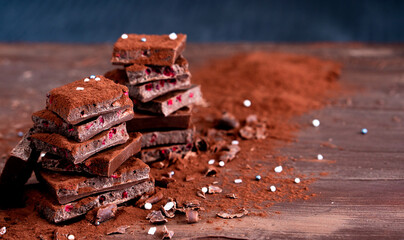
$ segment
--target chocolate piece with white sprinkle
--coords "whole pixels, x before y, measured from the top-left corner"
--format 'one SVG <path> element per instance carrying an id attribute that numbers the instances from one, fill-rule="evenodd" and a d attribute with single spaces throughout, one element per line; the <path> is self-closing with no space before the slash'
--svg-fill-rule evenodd
<path id="1" fill-rule="evenodd" d="M 45 133 L 36 133 L 31 136 L 32 142 L 36 149 L 56 155 L 71 161 L 75 164 L 80 163 L 96 153 L 108 148 L 116 145 L 125 143 L 129 138 L 129 136 L 126 130 L 126 125 L 127 124 L 123 123 L 119 125 L 111 128 L 97 135 L 93 138 L 84 142 L 80 143 L 70 140 L 63 136 L 58 134 L 52 133 L 53 134 Z"/>
<path id="2" fill-rule="evenodd" d="M 154 99 L 146 103 L 142 103 L 134 100 L 134 107 L 138 109 L 163 115 L 167 116 L 181 108 L 201 101 L 202 97 L 201 91 L 199 85 L 192 85 L 191 87 L 185 90 L 182 90 L 170 92 L 164 95 Z"/>

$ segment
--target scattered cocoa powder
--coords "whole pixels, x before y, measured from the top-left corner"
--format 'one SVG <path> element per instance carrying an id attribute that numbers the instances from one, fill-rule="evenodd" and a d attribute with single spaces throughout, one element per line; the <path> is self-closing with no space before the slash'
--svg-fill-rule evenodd
<path id="1" fill-rule="evenodd" d="M 217 156 L 210 151 L 199 152 L 197 156 L 191 156 L 171 164 L 165 164 L 162 169 L 152 168 L 152 173 L 156 178 L 165 176 L 172 171 L 176 173 L 171 177 L 176 180 L 164 188 L 157 187 L 157 192 L 162 192 L 165 198 L 170 197 L 180 202 L 192 199 L 198 199 L 205 211 L 200 211 L 201 218 L 207 223 L 219 221 L 224 224 L 229 224 L 226 220 L 216 218 L 216 213 L 223 211 L 233 211 L 244 208 L 259 216 L 267 216 L 266 213 L 272 211 L 269 207 L 276 203 L 309 198 L 313 196 L 308 187 L 315 179 L 303 175 L 288 165 L 289 158 L 277 155 L 275 149 L 286 142 L 294 140 L 294 134 L 300 127 L 290 122 L 292 118 L 327 104 L 327 99 L 333 96 L 339 88 L 336 80 L 341 67 L 336 63 L 305 56 L 279 53 L 258 53 L 242 54 L 228 58 L 211 61 L 205 66 L 192 72 L 193 82 L 201 84 L 204 97 L 209 104 L 208 108 L 194 107 L 194 123 L 200 136 L 204 138 L 211 138 L 208 134 L 215 124 L 211 119 L 220 119 L 223 112 L 232 113 L 244 127 L 247 116 L 255 113 L 259 121 L 265 122 L 267 129 L 267 139 L 241 140 L 237 129 L 219 131 L 220 138 L 228 144 L 233 140 L 238 139 L 241 150 L 232 161 L 226 163 L 225 167 L 218 167 L 217 162 L 213 165 L 220 170 L 215 176 L 204 176 L 209 160 Z M 102 238 L 109 230 L 129 224 L 147 229 L 150 224 L 145 218 L 150 211 L 134 207 L 134 203 L 128 203 L 126 207 L 119 208 L 116 217 L 98 226 L 93 226 L 80 219 L 61 226 L 50 224 L 39 216 L 34 209 L 34 199 L 28 199 L 26 208 L 0 211 L 0 226 L 7 226 L 7 234 L 2 237 L 6 239 L 27 239 L 40 236 L 50 240 L 54 231 L 61 228 L 79 238 Z M 223 189 L 221 194 L 206 194 L 206 200 L 195 195 L 198 189 L 214 184 Z M 283 168 L 282 173 L 275 173 L 273 168 L 281 164 Z M 242 102 L 248 98 L 252 103 L 250 107 L 245 107 Z M 236 193 L 237 199 L 226 198 L 226 194 Z M 151 210 L 159 210 L 161 204 L 155 204 Z M 297 185 L 293 181 L 296 176 L 302 181 Z M 278 189 L 273 193 L 269 189 L 272 184 Z M 184 181 L 188 176 L 193 176 L 195 181 Z M 242 183 L 238 184 L 233 183 L 236 178 L 242 179 Z M 255 178 L 256 174 L 262 177 L 258 182 Z M 215 227 L 219 232 L 223 228 Z M 187 167 L 180 167 L 176 165 L 183 165 Z"/>

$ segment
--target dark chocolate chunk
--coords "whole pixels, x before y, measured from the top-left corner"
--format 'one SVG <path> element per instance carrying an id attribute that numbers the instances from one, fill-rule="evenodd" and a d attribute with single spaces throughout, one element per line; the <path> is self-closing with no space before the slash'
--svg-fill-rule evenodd
<path id="1" fill-rule="evenodd" d="M 229 219 L 236 218 L 240 218 L 248 214 L 248 211 L 245 209 L 243 208 L 241 209 L 235 213 L 223 212 L 217 213 L 217 217 L 218 216 L 222 218 Z"/>
<path id="2" fill-rule="evenodd" d="M 167 116 L 181 108 L 201 101 L 202 97 L 201 91 L 199 85 L 192 85 L 191 87 L 185 90 L 182 90 L 170 92 L 164 95 L 154 99 L 146 103 L 142 103 L 134 100 L 134 107 L 137 109 L 155 113 Z"/>
<path id="3" fill-rule="evenodd" d="M 180 130 L 162 131 L 144 132 L 142 138 L 141 145 L 142 149 L 144 148 L 157 146 L 162 145 L 186 144 L 190 144 L 192 145 L 194 133 L 195 133 L 195 129 L 191 127 L 191 129 Z"/>
<path id="4" fill-rule="evenodd" d="M 80 143 L 70 140 L 63 136 L 58 134 L 40 133 L 33 134 L 31 137 L 33 143 L 36 149 L 50 153 L 61 157 L 71 161 L 75 164 L 80 163 L 96 153 L 115 145 L 122 144 L 126 142 L 129 138 L 126 129 L 126 125 L 127 124 L 123 123 L 119 125 L 111 128 L 97 135 L 93 138 L 84 142 Z"/>
<path id="5" fill-rule="evenodd" d="M 73 125 L 94 117 L 111 112 L 117 111 L 123 109 L 131 108 L 132 104 L 127 100 L 129 99 L 127 87 L 116 83 L 102 76 L 94 76 L 94 78 L 85 78 L 54 89 L 49 92 L 46 104 L 46 108 L 54 112 L 66 122 Z"/>
<path id="6" fill-rule="evenodd" d="M 154 223 L 160 224 L 158 223 L 164 223 L 168 222 L 168 221 L 159 209 L 158 211 L 153 210 L 152 212 L 147 215 L 146 219 L 148 219 L 151 223 L 155 224 Z"/>
<path id="7" fill-rule="evenodd" d="M 114 45 L 111 61 L 114 64 L 119 64 L 123 65 L 132 64 L 151 65 L 166 66 L 170 66 L 174 64 L 176 59 L 179 57 L 185 48 L 187 35 L 183 34 L 177 34 L 177 38 L 172 40 L 168 35 L 156 35 L 134 34 L 126 34 L 127 38 L 119 38 Z M 145 42 L 139 40 L 143 38 L 147 38 Z"/>
<path id="8" fill-rule="evenodd" d="M 221 129 L 228 130 L 232 129 L 237 128 L 241 125 L 240 124 L 236 117 L 232 114 L 228 112 L 224 112 L 221 117 L 217 124 L 217 127 Z"/>
<path id="9" fill-rule="evenodd" d="M 73 164 L 71 161 L 49 154 L 46 155 L 41 159 L 40 164 L 43 169 L 47 169 L 52 171 L 63 172 L 74 172 L 79 173 L 86 172 L 94 175 L 103 176 L 111 176 L 120 165 L 132 156 L 140 151 L 140 145 L 141 133 L 134 133 L 129 133 L 129 140 L 125 143 L 121 145 L 111 148 L 105 150 L 95 154 L 86 160 L 82 163 L 78 164 Z"/>
<path id="10" fill-rule="evenodd" d="M 172 178 L 164 177 L 159 177 L 161 178 L 156 178 L 155 183 L 157 184 L 155 185 L 163 188 L 167 188 L 169 184 L 175 182 L 176 180 Z"/>
<path id="11" fill-rule="evenodd" d="M 183 157 L 187 153 L 192 150 L 192 145 L 193 144 L 189 143 L 187 144 L 175 145 L 159 147 L 149 148 L 141 150 L 139 157 L 141 159 L 145 162 L 148 163 L 165 160 L 171 160 L 173 153 L 178 154 Z"/>
<path id="12" fill-rule="evenodd" d="M 56 198 L 60 204 L 64 204 L 70 202 L 95 194 L 125 188 L 129 185 L 133 185 L 134 182 L 142 181 L 149 178 L 150 167 L 139 159 L 132 157 L 120 166 L 111 177 L 107 177 L 97 176 L 89 177 L 78 175 L 64 174 L 42 170 L 36 171 L 38 180 L 39 180 L 47 185 L 50 191 Z"/>
<path id="13" fill-rule="evenodd" d="M 115 125 L 128 121 L 134 117 L 133 108 L 129 108 L 109 113 L 99 116 L 95 119 L 81 123 L 77 125 L 72 125 L 65 122 L 57 115 L 51 111 L 47 110 L 43 110 L 33 113 L 32 118 L 34 123 L 34 127 L 41 132 L 50 133 L 56 133 L 62 135 L 79 142 L 83 142 L 91 138 L 102 131 L 106 130 Z"/>
<path id="14" fill-rule="evenodd" d="M 186 216 L 186 220 L 188 224 L 196 223 L 199 222 L 199 215 L 198 211 L 190 209 L 187 209 L 185 212 Z"/>
<path id="15" fill-rule="evenodd" d="M 127 128 L 128 132 L 139 131 L 164 130 L 171 129 L 186 129 L 190 127 L 191 123 L 191 108 L 185 107 L 165 117 L 159 115 L 155 115 L 148 113 L 135 112 L 133 119 L 127 122 Z"/>
<path id="16" fill-rule="evenodd" d="M 30 197 L 32 199 L 37 203 L 37 210 L 50 222 L 57 223 L 65 221 L 85 214 L 94 208 L 104 206 L 111 204 L 120 204 L 136 198 L 146 193 L 150 193 L 154 191 L 154 184 L 153 180 L 147 180 L 140 183 L 136 183 L 121 190 L 112 191 L 107 193 L 89 197 L 70 203 L 61 205 L 54 201 L 52 197 L 48 196 L 46 192 L 32 191 Z"/>

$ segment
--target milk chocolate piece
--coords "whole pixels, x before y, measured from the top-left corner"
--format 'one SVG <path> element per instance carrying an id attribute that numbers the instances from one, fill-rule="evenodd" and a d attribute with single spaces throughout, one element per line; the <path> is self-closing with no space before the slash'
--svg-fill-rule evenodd
<path id="1" fill-rule="evenodd" d="M 71 161 L 75 164 L 80 163 L 96 153 L 101 151 L 105 149 L 116 145 L 125 143 L 129 138 L 126 129 L 126 125 L 127 124 L 123 123 L 119 125 L 111 128 L 97 135 L 93 138 L 84 142 L 80 143 L 70 140 L 63 136 L 58 134 L 52 133 L 53 134 L 45 133 L 36 133 L 31 136 L 32 142 L 37 149 L 43 151 L 56 155 Z"/>
<path id="2" fill-rule="evenodd" d="M 53 155 L 48 154 L 42 158 L 40 163 L 42 168 L 47 169 L 52 171 L 63 172 L 78 172 L 76 173 L 86 172 L 94 175 L 103 176 L 111 176 L 120 165 L 132 156 L 140 151 L 140 147 L 141 133 L 133 133 L 129 133 L 129 140 L 125 143 L 121 145 L 111 148 L 105 150 L 95 154 L 86 160 L 82 163 L 78 164 L 74 164 L 70 161 Z"/>
<path id="3" fill-rule="evenodd" d="M 128 85 L 129 93 L 130 97 L 137 100 L 141 102 L 147 102 L 155 98 L 165 94 L 171 91 L 187 89 L 191 86 L 191 80 L 189 75 L 179 77 L 170 79 L 159 80 L 138 85 Z"/>
<path id="4" fill-rule="evenodd" d="M 183 144 L 167 146 L 158 147 L 142 149 L 139 155 L 139 158 L 146 163 L 150 163 L 152 162 L 165 160 L 170 158 L 174 152 L 175 153 L 180 155 L 183 157 L 187 153 L 192 150 L 192 143 L 187 143 L 189 144 Z"/>
<path id="5" fill-rule="evenodd" d="M 183 34 L 177 34 L 177 39 L 171 40 L 168 35 L 156 35 L 134 34 L 128 34 L 126 39 L 120 37 L 114 45 L 111 61 L 114 64 L 119 64 L 123 65 L 132 64 L 150 65 L 167 66 L 174 65 L 175 61 L 181 54 L 185 48 L 187 35 Z M 141 41 L 142 37 L 146 39 L 146 42 Z"/>
<path id="6" fill-rule="evenodd" d="M 131 108 L 132 106 L 128 101 L 128 91 L 127 87 L 116 83 L 102 76 L 92 76 L 95 78 L 85 78 L 51 90 L 47 95 L 46 108 L 52 111 L 62 118 L 66 122 L 73 125 L 94 117 L 99 115 L 124 109 Z"/>
<path id="7" fill-rule="evenodd" d="M 134 107 L 140 110 L 142 110 L 155 113 L 160 114 L 167 116 L 181 108 L 198 102 L 202 99 L 201 93 L 199 85 L 192 85 L 191 87 L 185 90 L 182 90 L 170 92 L 164 95 L 154 99 L 146 103 L 142 103 L 134 100 Z"/>
<path id="8" fill-rule="evenodd" d="M 115 204 L 117 205 L 139 197 L 144 194 L 151 194 L 154 190 L 154 183 L 152 179 L 140 183 L 136 183 L 124 189 L 112 191 L 107 193 L 89 197 L 71 203 L 59 205 L 51 196 L 47 195 L 46 191 L 37 191 L 31 192 L 30 198 L 34 200 L 37 204 L 37 209 L 49 222 L 56 223 L 62 222 L 85 214 L 94 208 L 104 206 L 111 204 Z"/>
<path id="9" fill-rule="evenodd" d="M 191 107 L 185 107 L 165 117 L 158 115 L 148 113 L 140 112 L 135 112 L 132 120 L 130 120 L 126 123 L 128 132 L 153 130 L 174 129 L 186 129 L 190 127 L 191 121 Z"/>
<path id="10" fill-rule="evenodd" d="M 91 138 L 97 134 L 113 126 L 129 120 L 133 118 L 134 114 L 133 109 L 129 108 L 105 114 L 98 117 L 87 122 L 76 125 L 72 125 L 65 122 L 56 114 L 51 111 L 47 110 L 43 110 L 33 113 L 32 118 L 35 128 L 42 132 L 49 133 L 57 133 L 79 142 L 83 142 Z"/>
<path id="11" fill-rule="evenodd" d="M 188 62 L 183 56 L 179 56 L 176 60 L 174 65 L 170 66 L 143 65 L 136 64 L 129 66 L 125 68 L 127 77 L 127 83 L 131 85 L 135 85 L 147 82 L 166 79 L 169 79 L 186 76 L 190 76 L 190 72 L 188 70 Z M 114 80 L 113 78 L 110 79 Z"/>
<path id="12" fill-rule="evenodd" d="M 186 144 L 191 143 L 192 145 L 194 133 L 195 132 L 194 128 L 190 128 L 190 129 L 181 130 L 161 131 L 145 132 L 142 137 L 141 144 L 142 149 L 144 148 L 157 146 L 162 145 Z"/>
<path id="13" fill-rule="evenodd" d="M 43 170 L 36 171 L 36 173 L 38 180 L 44 183 L 49 187 L 49 191 L 54 195 L 60 204 L 64 204 L 70 202 L 95 194 L 124 188 L 129 185 L 149 178 L 150 167 L 139 159 L 132 157 L 120 166 L 111 177 L 107 177 L 97 176 L 89 177 L 78 175 L 65 174 Z"/>

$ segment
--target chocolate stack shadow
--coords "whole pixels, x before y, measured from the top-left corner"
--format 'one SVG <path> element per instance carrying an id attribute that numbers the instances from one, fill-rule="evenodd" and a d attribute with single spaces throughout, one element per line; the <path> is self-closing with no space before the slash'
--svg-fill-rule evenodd
<path id="1" fill-rule="evenodd" d="M 108 72 L 104 76 L 128 87 L 130 97 L 133 101 L 135 114 L 133 119 L 127 122 L 128 132 L 140 131 L 143 135 L 141 145 L 142 149 L 138 156 L 145 162 L 149 163 L 169 159 L 178 155 L 182 157 L 188 152 L 192 150 L 195 129 L 192 125 L 191 121 L 192 105 L 202 100 L 200 86 L 191 83 L 191 75 L 188 69 L 188 61 L 182 56 L 186 43 L 186 35 L 182 34 L 158 35 L 152 35 L 124 34 L 114 45 L 113 55 L 111 59 L 111 63 L 124 66 Z"/>
<path id="2" fill-rule="evenodd" d="M 14 172 L 18 177 L 20 185 L 25 183 L 34 168 L 36 176 L 45 188 L 40 191 L 30 191 L 30 197 L 36 202 L 38 211 L 50 222 L 59 223 L 85 214 L 91 210 L 110 205 L 120 204 L 139 197 L 145 194 L 151 194 L 154 190 L 154 180 L 149 176 L 150 168 L 138 158 L 132 157 L 141 150 L 141 133 L 137 132 L 128 133 L 126 129 L 126 122 L 134 117 L 133 105 L 128 95 L 128 89 L 102 76 L 91 76 L 51 90 L 47 96 L 46 109 L 33 113 L 32 118 L 34 125 L 15 149 L 22 149 L 23 145 L 27 150 L 25 155 L 20 154 L 20 162 L 26 163 L 23 171 L 16 172 L 15 163 L 16 154 L 6 162 L 10 167 L 4 168 L 1 178 L 5 183 Z M 43 152 L 39 159 L 39 152 Z"/>

